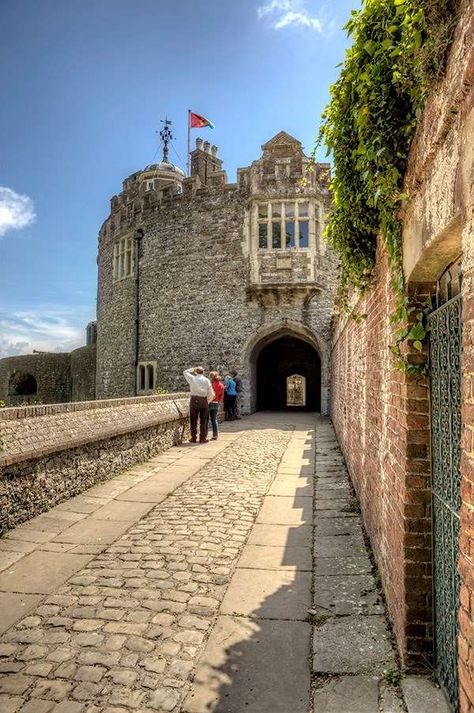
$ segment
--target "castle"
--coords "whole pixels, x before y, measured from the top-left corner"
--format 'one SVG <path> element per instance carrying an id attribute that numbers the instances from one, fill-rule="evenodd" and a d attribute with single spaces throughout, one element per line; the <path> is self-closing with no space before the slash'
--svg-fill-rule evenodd
<path id="1" fill-rule="evenodd" d="M 88 345 L 69 354 L 37 354 L 0 359 L 0 397 L 9 404 L 98 399 L 151 394 L 160 389 L 174 392 L 183 388 L 182 370 L 200 363 L 207 369 L 238 369 L 244 382 L 243 412 L 272 408 L 300 407 L 327 413 L 329 397 L 329 350 L 334 298 L 337 280 L 337 259 L 323 241 L 322 231 L 330 203 L 328 164 L 312 164 L 297 140 L 283 130 L 262 146 L 262 156 L 248 167 L 237 170 L 237 183 L 229 183 L 216 147 L 198 138 L 190 157 L 190 176 L 168 161 L 168 140 L 165 135 L 163 160 L 127 177 L 121 193 L 111 199 L 111 212 L 99 231 L 97 324 L 88 325 Z"/>

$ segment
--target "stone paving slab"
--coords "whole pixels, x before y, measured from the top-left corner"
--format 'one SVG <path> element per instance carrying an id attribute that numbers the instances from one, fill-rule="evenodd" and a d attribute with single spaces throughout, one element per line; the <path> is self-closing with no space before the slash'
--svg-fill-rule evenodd
<path id="1" fill-rule="evenodd" d="M 132 502 L 157 504 L 165 500 L 171 489 L 171 491 L 175 489 L 174 487 L 161 490 L 148 485 L 149 486 L 137 486 L 128 490 L 124 493 L 117 496 L 116 501 Z"/>
<path id="2" fill-rule="evenodd" d="M 128 522 L 140 519 L 149 512 L 153 505 L 145 503 L 123 502 L 117 500 L 108 503 L 94 512 L 93 519 L 104 520 L 123 521 Z"/>
<path id="3" fill-rule="evenodd" d="M 352 492 L 347 482 L 339 480 L 335 482 L 316 483 L 316 491 L 318 496 L 318 500 L 331 499 L 336 499 L 342 497 L 350 496 Z"/>
<path id="4" fill-rule="evenodd" d="M 17 551 L 13 550 L 9 551 L 4 551 L 0 550 L 0 572 L 1 572 L 9 567 L 24 556 L 25 553 L 21 551 Z"/>
<path id="5" fill-rule="evenodd" d="M 312 525 L 301 525 L 297 526 L 285 525 L 277 525 L 262 523 L 256 523 L 252 529 L 251 533 L 248 540 L 248 545 L 262 545 L 284 547 L 289 549 L 293 547 L 312 547 Z"/>
<path id="6" fill-rule="evenodd" d="M 344 557 L 348 555 L 361 555 L 363 556 L 367 554 L 364 540 L 362 534 L 354 535 L 318 535 L 314 544 L 314 555 L 316 558 L 321 557 Z"/>
<path id="7" fill-rule="evenodd" d="M 161 491 L 150 486 L 146 487 L 137 486 L 128 490 L 124 493 L 117 496 L 116 501 L 132 502 L 157 504 L 165 500 L 169 494 L 169 490 Z M 174 488 L 170 489 L 174 491 Z"/>
<path id="8" fill-rule="evenodd" d="M 438 713 L 450 713 L 450 708 L 440 688 L 436 687 L 432 680 L 422 676 L 411 675 L 404 677 L 401 684 L 407 707 L 408 713 Z"/>
<path id="9" fill-rule="evenodd" d="M 212 632 L 204 654 L 199 663 L 192 690 L 185 702 L 181 713 L 304 713 L 308 713 L 309 703 L 309 681 L 307 659 L 310 649 L 310 624 L 300 622 L 251 620 L 226 616 L 220 616 Z"/>
<path id="10" fill-rule="evenodd" d="M 77 570 L 83 568 L 91 559 L 90 555 L 55 552 L 47 552 L 38 551 L 28 554 L 0 575 L 0 592 L 14 592 L 36 594 L 46 594 L 52 592 Z"/>
<path id="11" fill-rule="evenodd" d="M 346 556 L 324 557 L 314 557 L 314 572 L 315 576 L 332 575 L 357 575 L 370 574 L 372 571 L 372 564 L 367 554 L 352 554 L 350 551 Z"/>
<path id="12" fill-rule="evenodd" d="M 318 518 L 316 513 L 315 531 L 316 537 L 320 535 L 325 536 L 335 536 L 340 537 L 345 535 L 350 536 L 355 536 L 363 538 L 362 529 L 358 518 L 343 517 L 323 518 Z"/>
<path id="13" fill-rule="evenodd" d="M 8 532 L 6 537 L 10 540 L 18 540 L 37 544 L 47 542 L 51 540 L 55 537 L 55 533 L 53 532 L 42 531 L 20 525 L 12 531 Z"/>
<path id="14" fill-rule="evenodd" d="M 278 467 L 278 474 L 287 475 L 295 475 L 303 477 L 308 477 L 312 478 L 314 474 L 314 465 L 290 465 L 286 463 L 282 464 Z"/>
<path id="15" fill-rule="evenodd" d="M 376 677 L 366 676 L 343 676 L 338 678 L 331 679 L 315 692 L 313 701 L 314 709 L 317 713 L 374 713 L 379 710 L 379 681 Z"/>
<path id="16" fill-rule="evenodd" d="M 85 495 L 81 495 L 74 497 L 67 501 L 58 505 L 54 509 L 55 512 L 68 511 L 89 514 L 95 511 L 108 502 L 109 498 L 92 497 L 88 497 Z"/>
<path id="17" fill-rule="evenodd" d="M 306 497 L 313 498 L 313 484 L 304 482 L 300 483 L 301 478 L 296 482 L 292 480 L 287 480 L 283 481 L 275 479 L 269 490 L 269 495 L 280 496 L 287 496 Z"/>
<path id="18" fill-rule="evenodd" d="M 312 499 L 305 497 L 285 497 L 276 496 L 266 498 L 257 519 L 257 523 L 298 525 L 312 522 Z"/>
<path id="19" fill-rule="evenodd" d="M 63 543 L 88 544 L 108 544 L 113 542 L 130 528 L 134 524 L 136 520 L 132 519 L 125 521 L 96 519 L 91 515 L 87 520 L 74 524 L 66 530 L 55 537 L 53 541 Z"/>
<path id="20" fill-rule="evenodd" d="M 308 547 L 282 547 L 255 545 L 247 544 L 244 549 L 237 565 L 238 568 L 251 569 L 272 569 L 308 571 L 312 572 L 312 564 L 311 549 Z"/>
<path id="21" fill-rule="evenodd" d="M 340 575 L 314 576 L 314 607 L 319 615 L 326 616 L 341 616 L 357 614 L 384 614 L 384 608 L 380 601 L 373 576 L 369 574 L 348 576 Z"/>
<path id="22" fill-rule="evenodd" d="M 277 570 L 237 569 L 228 588 L 221 607 L 221 613 L 232 615 L 245 615 L 253 618 L 297 620 L 304 621 L 307 617 L 308 610 L 311 606 L 311 574 L 307 572 L 293 572 Z"/>
<path id="23" fill-rule="evenodd" d="M 317 673 L 346 674 L 373 674 L 382 675 L 390 668 L 396 668 L 395 652 L 392 647 L 386 620 L 384 615 L 364 616 L 355 615 L 329 619 L 319 626 L 315 627 L 313 634 L 313 670 Z"/>
<path id="24" fill-rule="evenodd" d="M 26 615 L 29 611 L 37 606 L 43 598 L 41 595 L 28 594 L 22 593 L 0 592 L 0 634 L 7 630 L 21 618 Z M 0 711 L 3 711 L 0 705 Z"/>
<path id="25" fill-rule="evenodd" d="M 317 500 L 315 504 L 315 510 L 329 510 L 354 512 L 354 503 L 352 498 L 348 497 L 344 497 L 320 499 L 319 496 L 319 491 L 317 491 Z M 357 512 L 354 514 L 358 514 Z"/>

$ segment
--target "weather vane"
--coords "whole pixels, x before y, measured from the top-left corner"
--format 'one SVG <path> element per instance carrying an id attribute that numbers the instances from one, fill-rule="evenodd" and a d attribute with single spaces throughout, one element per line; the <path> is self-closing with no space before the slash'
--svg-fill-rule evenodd
<path id="1" fill-rule="evenodd" d="M 169 142 L 174 139 L 170 128 L 172 124 L 172 121 L 165 118 L 165 120 L 161 120 L 161 123 L 165 125 L 159 133 L 161 141 L 163 142 L 163 159 L 162 159 L 164 163 L 169 163 Z"/>

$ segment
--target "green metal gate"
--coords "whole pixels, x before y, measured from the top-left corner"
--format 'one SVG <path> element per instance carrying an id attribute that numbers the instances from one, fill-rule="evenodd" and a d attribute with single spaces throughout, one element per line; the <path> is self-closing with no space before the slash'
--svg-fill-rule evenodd
<path id="1" fill-rule="evenodd" d="M 461 275 L 459 268 L 453 278 L 453 267 L 438 282 L 433 304 L 434 310 L 428 315 L 431 386 L 432 501 L 433 523 L 433 581 L 434 603 L 434 656 L 437 677 L 454 711 L 458 711 L 458 687 L 457 656 L 458 616 L 460 581 L 458 571 L 460 491 L 461 387 Z"/>

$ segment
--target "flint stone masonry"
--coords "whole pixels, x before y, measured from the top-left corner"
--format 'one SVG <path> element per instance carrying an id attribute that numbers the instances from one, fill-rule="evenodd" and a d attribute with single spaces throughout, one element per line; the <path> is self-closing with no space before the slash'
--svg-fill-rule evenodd
<path id="1" fill-rule="evenodd" d="M 96 347 L 94 343 L 66 353 L 43 353 L 17 356 L 0 359 L 0 398 L 9 406 L 18 406 L 48 403 L 59 403 L 73 401 L 86 401 L 95 399 L 96 358 Z M 10 385 L 11 378 L 18 374 L 26 374 L 34 377 L 37 384 L 35 393 L 14 395 Z"/>
<path id="2" fill-rule="evenodd" d="M 0 509 L 3 528 L 11 528 L 97 483 L 180 442 L 187 433 L 188 395 L 178 393 L 171 395 L 164 395 L 45 406 L 32 406 L 2 409 L 0 413 L 0 435 L 4 449 L 0 454 Z"/>

